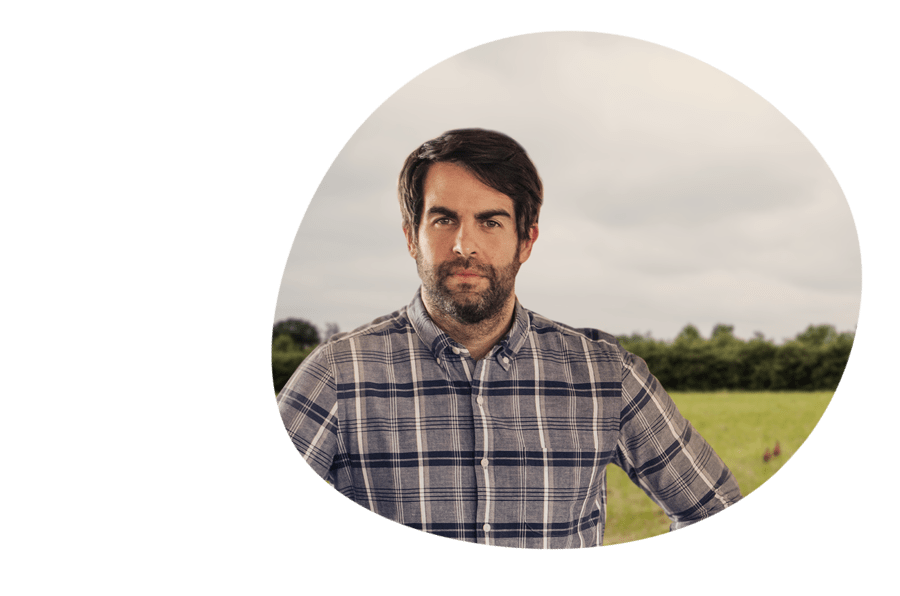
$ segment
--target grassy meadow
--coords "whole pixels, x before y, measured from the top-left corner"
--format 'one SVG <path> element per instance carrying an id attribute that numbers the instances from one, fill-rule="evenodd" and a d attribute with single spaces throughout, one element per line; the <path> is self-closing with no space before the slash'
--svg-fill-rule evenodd
<path id="1" fill-rule="evenodd" d="M 713 447 L 734 474 L 744 498 L 776 473 L 808 437 L 824 412 L 834 391 L 815 392 L 764 392 L 670 393 L 681 412 Z M 659 507 L 631 482 L 620 468 L 611 465 L 607 468 L 608 486 L 607 526 L 604 538 L 605 545 L 627 542 L 666 533 L 670 522 Z M 780 443 L 781 454 L 764 463 L 763 453 L 774 448 L 776 441 Z"/>

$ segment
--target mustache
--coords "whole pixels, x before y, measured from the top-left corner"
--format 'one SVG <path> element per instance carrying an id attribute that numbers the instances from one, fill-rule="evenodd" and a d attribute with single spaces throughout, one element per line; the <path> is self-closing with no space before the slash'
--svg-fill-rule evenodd
<path id="1" fill-rule="evenodd" d="M 476 262 L 474 259 L 461 257 L 447 261 L 438 266 L 437 274 L 441 277 L 447 277 L 459 271 L 464 270 L 473 271 L 486 277 L 493 278 L 495 274 L 495 270 L 492 266 Z"/>

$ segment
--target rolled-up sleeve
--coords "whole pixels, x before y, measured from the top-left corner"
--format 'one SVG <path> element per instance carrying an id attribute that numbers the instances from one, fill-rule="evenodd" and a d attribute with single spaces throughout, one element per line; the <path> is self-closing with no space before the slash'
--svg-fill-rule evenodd
<path id="1" fill-rule="evenodd" d="M 614 460 L 647 495 L 662 508 L 671 521 L 670 529 L 674 530 L 708 517 L 739 501 L 741 496 L 736 479 L 713 449 L 681 414 L 672 400 L 659 383 L 650 373 L 645 362 L 641 358 L 623 351 L 622 413 L 619 438 Z"/>
<path id="2" fill-rule="evenodd" d="M 338 406 L 336 386 L 328 361 L 328 352 L 323 346 L 312 352 L 301 364 L 279 394 L 277 400 L 282 420 L 294 445 L 311 467 L 321 476 L 327 480 L 332 481 L 331 474 L 332 466 L 338 451 Z"/>

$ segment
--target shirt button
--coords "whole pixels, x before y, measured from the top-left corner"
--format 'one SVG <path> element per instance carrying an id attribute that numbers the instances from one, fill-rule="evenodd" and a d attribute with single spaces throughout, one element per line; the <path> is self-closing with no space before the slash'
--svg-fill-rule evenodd
<path id="1" fill-rule="evenodd" d="M 487 523 L 483 525 L 483 528 L 484 532 L 489 532 L 491 528 L 490 524 L 488 523 Z"/>
<path id="2" fill-rule="evenodd" d="M 479 396 L 476 401 L 478 405 L 483 405 L 484 401 L 483 397 Z"/>
<path id="3" fill-rule="evenodd" d="M 489 464 L 488 459 L 484 458 L 485 459 L 482 459 L 480 463 L 481 463 L 482 467 L 486 468 Z"/>
<path id="4" fill-rule="evenodd" d="M 503 357 L 503 362 L 504 364 L 508 364 L 510 361 L 508 357 Z"/>

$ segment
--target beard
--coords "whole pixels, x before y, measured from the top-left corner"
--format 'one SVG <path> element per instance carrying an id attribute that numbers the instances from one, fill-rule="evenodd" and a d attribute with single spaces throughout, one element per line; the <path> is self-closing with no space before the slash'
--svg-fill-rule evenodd
<path id="1" fill-rule="evenodd" d="M 490 265 L 480 264 L 471 259 L 459 258 L 435 266 L 424 263 L 420 257 L 416 259 L 418 272 L 423 284 L 424 289 L 436 308 L 461 324 L 474 325 L 493 318 L 500 314 L 513 291 L 515 278 L 520 266 L 517 252 L 510 264 L 497 268 Z M 456 289 L 451 289 L 448 283 L 450 276 L 462 269 L 470 269 L 488 281 L 488 288 L 479 291 L 475 289 L 478 279 L 475 283 L 457 282 Z"/>

